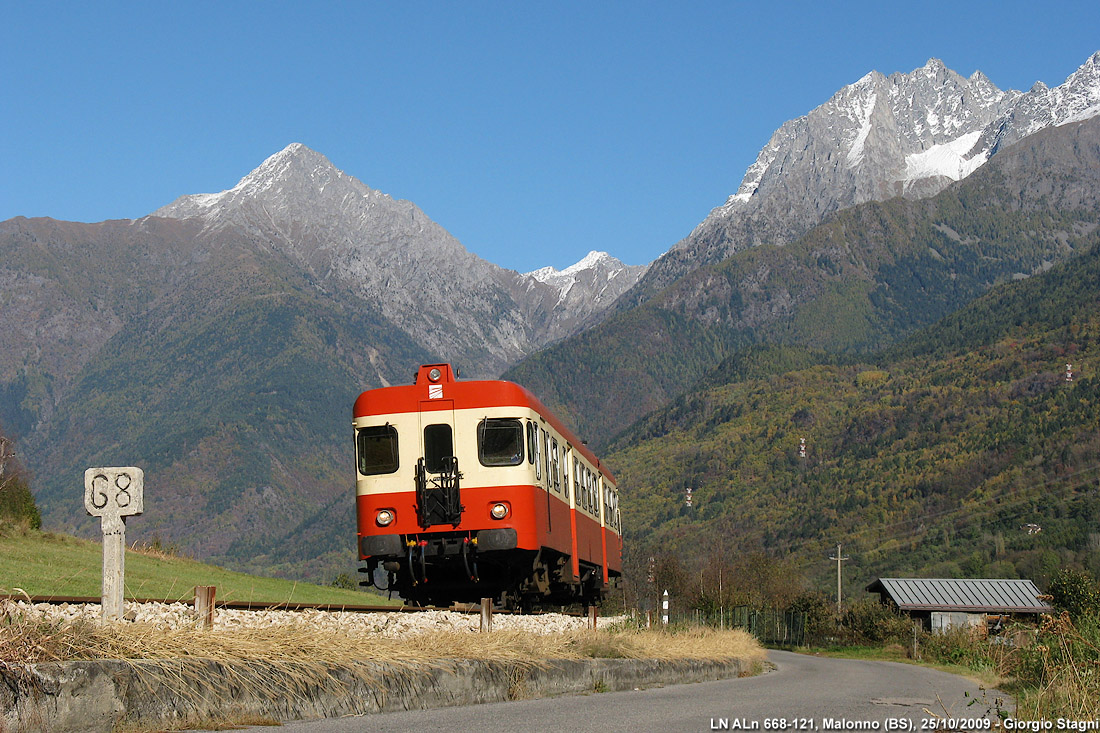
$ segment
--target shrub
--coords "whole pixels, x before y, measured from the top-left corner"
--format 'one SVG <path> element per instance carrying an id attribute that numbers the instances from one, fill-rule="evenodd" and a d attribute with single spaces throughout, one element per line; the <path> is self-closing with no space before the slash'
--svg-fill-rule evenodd
<path id="1" fill-rule="evenodd" d="M 910 618 L 873 599 L 865 599 L 851 605 L 844 614 L 841 623 L 842 629 L 846 631 L 852 643 L 907 643 L 912 633 L 912 622 Z"/>
<path id="2" fill-rule="evenodd" d="M 787 610 L 791 612 L 803 614 L 805 619 L 805 643 L 812 644 L 822 643 L 828 637 L 836 634 L 836 623 L 833 603 L 822 593 L 814 591 L 807 591 L 797 597 L 790 605 Z"/>
<path id="3" fill-rule="evenodd" d="M 1002 675 L 1008 672 L 1009 662 L 1006 655 L 1011 649 L 1006 644 L 995 644 L 968 628 L 956 628 L 943 633 L 921 635 L 920 650 L 923 658 L 941 663 L 958 665 L 977 670 L 990 669 Z"/>
<path id="4" fill-rule="evenodd" d="M 1066 611 L 1072 619 L 1077 620 L 1089 616 L 1100 616 L 1100 596 L 1092 579 L 1089 574 L 1082 571 L 1067 569 L 1062 569 L 1055 573 L 1050 583 L 1049 590 L 1053 604 L 1059 611 Z"/>
<path id="5" fill-rule="evenodd" d="M 358 589 L 355 582 L 348 573 L 340 573 L 331 583 L 332 587 L 351 590 L 356 590 Z"/>
<path id="6" fill-rule="evenodd" d="M 20 474 L 0 479 L 0 522 L 6 521 L 17 524 L 25 524 L 32 529 L 41 529 L 41 517 L 28 484 Z"/>

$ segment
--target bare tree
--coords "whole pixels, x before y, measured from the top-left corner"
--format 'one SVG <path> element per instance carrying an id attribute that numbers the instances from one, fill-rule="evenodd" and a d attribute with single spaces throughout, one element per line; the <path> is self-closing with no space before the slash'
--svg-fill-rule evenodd
<path id="1" fill-rule="evenodd" d="M 0 487 L 4 486 L 10 477 L 7 468 L 9 461 L 13 461 L 15 457 L 14 442 L 2 434 L 0 434 Z"/>

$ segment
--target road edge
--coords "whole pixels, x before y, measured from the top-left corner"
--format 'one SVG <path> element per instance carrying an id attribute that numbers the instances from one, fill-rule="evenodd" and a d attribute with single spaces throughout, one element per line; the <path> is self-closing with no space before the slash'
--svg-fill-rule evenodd
<path id="1" fill-rule="evenodd" d="M 0 731 L 109 731 L 122 725 L 180 729 L 203 721 L 244 719 L 299 720 L 625 690 L 725 679 L 758 673 L 761 669 L 743 660 L 665 660 L 583 659 L 524 664 L 466 660 L 441 660 L 430 666 L 373 663 L 305 669 L 266 663 L 228 665 L 208 660 L 125 661 L 106 660 L 0 666 Z"/>

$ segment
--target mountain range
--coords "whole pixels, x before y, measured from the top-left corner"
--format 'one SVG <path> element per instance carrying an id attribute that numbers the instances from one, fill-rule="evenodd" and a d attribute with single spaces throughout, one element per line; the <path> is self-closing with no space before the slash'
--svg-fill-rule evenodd
<path id="1" fill-rule="evenodd" d="M 1038 82 L 1027 92 L 1001 91 L 980 71 L 965 79 L 935 58 L 908 74 L 871 72 L 804 116 L 784 123 L 772 136 L 747 171 L 736 192 L 707 216 L 688 236 L 659 258 L 633 293 L 622 300 L 621 307 L 633 306 L 692 269 L 716 262 L 750 246 L 791 242 L 834 212 L 861 203 L 901 196 L 920 198 L 930 196 L 973 172 L 1004 148 L 1040 130 L 1100 115 L 1100 55 L 1099 51 L 1053 90 Z"/>
<path id="2" fill-rule="evenodd" d="M 601 313 L 645 271 L 645 267 L 627 267 L 605 253 L 592 253 L 565 272 L 576 288 L 549 282 L 546 269 L 525 276 L 496 266 L 471 253 L 410 201 L 397 201 L 336 169 L 324 156 L 297 142 L 272 156 L 227 192 L 184 196 L 152 213 L 153 217 L 202 220 L 204 232 L 227 232 L 294 262 L 318 287 L 372 301 L 388 321 L 432 352 L 465 367 L 468 376 L 493 377 L 507 365 L 548 342 L 568 335 Z"/>
<path id="3" fill-rule="evenodd" d="M 716 363 L 738 349 L 763 339 L 858 351 L 878 348 L 952 311 L 1003 279 L 1028 276 L 1073 253 L 1071 243 L 1095 227 L 1096 155 L 1092 127 L 1100 111 L 1100 56 L 1097 52 L 1055 90 L 1037 85 L 1027 94 L 999 92 L 978 72 L 965 80 L 935 60 L 907 75 L 870 73 L 806 116 L 784 124 L 772 137 L 734 195 L 650 267 L 637 285 L 620 298 L 604 323 L 524 359 L 505 374 L 532 387 L 550 405 L 569 416 L 598 445 L 686 389 Z M 954 145 L 964 169 L 913 164 L 943 151 Z M 975 210 L 983 209 L 1000 223 L 964 234 L 952 224 L 958 216 L 976 226 Z M 1082 218 L 1077 224 L 1051 223 L 1048 212 Z M 575 388 L 596 380 L 607 386 L 599 395 Z M 999 130 L 999 143 L 979 146 L 990 130 Z M 624 360 L 629 352 L 646 358 Z"/>
<path id="4" fill-rule="evenodd" d="M 321 154 L 297 143 L 273 155 L 227 192 L 186 195 L 140 219 L 90 224 L 19 218 L 0 223 L 0 312 L 9 326 L 0 355 L 0 424 L 18 436 L 48 527 L 88 533 L 77 484 L 86 466 L 142 464 L 147 475 L 146 514 L 132 523 L 137 536 L 157 536 L 193 554 L 233 566 L 306 578 L 351 564 L 353 542 L 348 406 L 361 389 L 408 382 L 416 364 L 447 359 L 466 377 L 507 376 L 532 389 L 595 445 L 625 445 L 629 427 L 714 375 L 716 367 L 763 343 L 857 356 L 889 347 L 1001 284 L 1033 277 L 1089 249 L 1099 223 L 1100 52 L 1057 88 L 1003 93 L 979 72 L 965 79 L 935 60 L 907 75 L 870 73 L 809 114 L 780 126 L 730 198 L 652 265 L 632 267 L 595 251 L 570 268 L 518 274 L 477 258 L 411 202 L 395 200 L 339 170 Z"/>

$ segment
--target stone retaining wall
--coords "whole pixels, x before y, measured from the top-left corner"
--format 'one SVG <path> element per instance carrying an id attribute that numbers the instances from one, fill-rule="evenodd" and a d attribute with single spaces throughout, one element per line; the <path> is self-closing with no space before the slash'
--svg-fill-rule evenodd
<path id="1" fill-rule="evenodd" d="M 0 666 L 0 733 L 31 731 L 67 732 L 109 731 L 121 723 L 140 724 L 149 728 L 185 726 L 189 722 L 246 717 L 285 720 L 318 718 L 640 688 L 738 677 L 751 671 L 742 661 L 593 660 L 557 660 L 530 666 L 463 660 L 443 661 L 431 668 L 368 663 L 351 667 L 330 667 L 325 676 L 270 664 L 224 665 L 213 662 L 145 662 L 99 661 Z"/>

